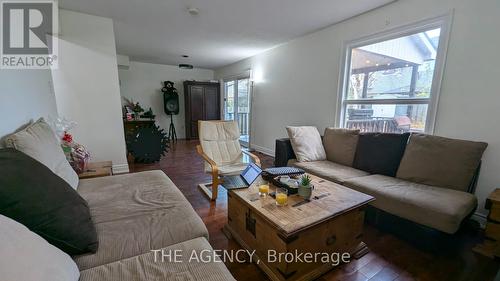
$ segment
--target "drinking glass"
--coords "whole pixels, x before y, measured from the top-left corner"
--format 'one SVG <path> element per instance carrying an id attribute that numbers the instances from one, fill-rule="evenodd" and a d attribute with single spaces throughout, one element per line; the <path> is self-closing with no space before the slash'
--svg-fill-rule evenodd
<path id="1" fill-rule="evenodd" d="M 287 205 L 288 197 L 288 193 L 287 189 L 281 188 L 276 188 L 276 205 L 279 206 L 285 206 Z"/>
<path id="2" fill-rule="evenodd" d="M 269 191 L 269 186 L 268 182 L 263 182 L 265 181 L 261 182 L 260 181 L 259 188 L 259 195 L 262 197 L 266 197 L 268 195 Z"/>

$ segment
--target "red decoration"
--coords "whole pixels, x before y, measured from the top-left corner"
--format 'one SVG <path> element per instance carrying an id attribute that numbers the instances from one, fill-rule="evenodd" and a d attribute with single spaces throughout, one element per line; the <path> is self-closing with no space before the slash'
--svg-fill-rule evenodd
<path id="1" fill-rule="evenodd" d="M 68 143 L 72 143 L 73 139 L 72 135 L 66 132 L 65 131 L 63 138 L 62 136 L 62 140 Z"/>

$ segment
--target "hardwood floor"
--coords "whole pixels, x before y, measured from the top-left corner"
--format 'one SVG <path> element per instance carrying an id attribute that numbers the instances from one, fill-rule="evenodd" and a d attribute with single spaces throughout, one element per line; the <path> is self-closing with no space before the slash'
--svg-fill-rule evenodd
<path id="1" fill-rule="evenodd" d="M 420 250 L 404 241 L 365 224 L 364 239 L 371 251 L 360 259 L 338 267 L 318 279 L 323 281 L 344 280 L 348 281 L 361 280 L 437 280 L 461 280 L 465 281 L 474 280 L 488 281 L 494 279 L 499 267 L 497 262 L 482 256 L 473 253 L 471 249 L 481 238 L 481 234 L 471 230 L 461 232 L 458 236 L 458 242 L 453 250 L 434 254 Z M 196 141 L 189 141 L 179 140 L 159 163 L 151 164 L 130 164 L 131 172 L 136 172 L 155 169 L 161 169 L 167 174 L 183 193 L 203 220 L 209 231 L 211 245 L 216 249 L 240 249 L 234 240 L 228 240 L 221 230 L 227 219 L 227 199 L 225 190 L 220 190 L 217 202 L 210 202 L 197 186 L 200 182 L 210 182 L 210 176 L 203 173 L 203 161 L 195 152 Z M 249 263 L 242 264 L 232 263 L 226 265 L 237 280 L 268 280 L 256 265 Z M 257 153 L 261 159 L 264 167 L 269 167 L 273 165 L 273 157 Z"/>

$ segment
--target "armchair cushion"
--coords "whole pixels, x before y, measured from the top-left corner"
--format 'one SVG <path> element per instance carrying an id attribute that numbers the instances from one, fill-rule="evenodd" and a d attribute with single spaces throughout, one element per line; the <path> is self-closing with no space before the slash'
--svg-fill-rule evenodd
<path id="1" fill-rule="evenodd" d="M 200 145 L 202 146 L 203 152 L 219 166 L 223 166 L 229 164 L 239 163 L 243 162 L 243 158 L 242 151 L 239 140 L 240 135 L 237 123 L 233 121 L 199 121 L 199 131 Z"/>

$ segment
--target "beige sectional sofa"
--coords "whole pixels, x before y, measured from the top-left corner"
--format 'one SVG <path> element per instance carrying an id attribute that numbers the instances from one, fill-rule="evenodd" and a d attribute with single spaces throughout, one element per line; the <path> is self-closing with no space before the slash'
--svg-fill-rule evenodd
<path id="1" fill-rule="evenodd" d="M 294 150 L 305 148 L 287 139 L 276 140 L 276 166 L 290 165 L 301 168 L 308 172 L 364 193 L 374 196 L 376 200 L 370 204 L 377 209 L 398 217 L 451 235 L 458 230 L 465 218 L 472 214 L 477 206 L 477 198 L 473 193 L 482 155 L 487 143 L 466 141 L 421 134 L 408 135 L 398 146 L 382 148 L 379 142 L 388 136 L 398 138 L 392 134 L 368 134 L 331 128 L 327 128 L 323 142 L 326 159 L 317 159 L 313 161 L 297 161 Z M 392 159 L 385 162 L 395 166 L 393 174 L 382 175 L 372 171 L 374 169 L 363 170 L 358 168 L 363 162 L 369 162 L 376 158 L 384 158 L 386 154 L 376 151 L 380 148 L 386 150 L 388 154 L 392 154 Z M 355 159 L 342 164 L 334 162 L 333 159 Z M 383 165 L 385 159 L 375 159 L 376 165 Z M 330 142 L 327 136 L 332 134 L 339 138 Z M 305 149 L 319 149 L 308 146 L 312 141 L 306 141 Z M 359 135 L 359 141 L 353 141 L 352 135 Z M 366 140 L 376 142 L 371 147 Z M 395 149 L 401 149 L 397 154 L 390 151 Z M 365 149 L 360 148 L 363 137 Z"/>
<path id="2" fill-rule="evenodd" d="M 71 167 L 52 129 L 44 120 L 40 119 L 18 132 L 6 138 L 6 145 L 12 148 L 1 150 L 0 161 L 2 174 L 0 214 L 0 248 L 3 254 L 0 258 L 0 280 L 49 281 L 96 281 L 203 280 L 234 280 L 224 263 L 217 258 L 207 239 L 209 234 L 203 222 L 175 184 L 161 170 L 81 180 Z M 89 253 L 70 257 L 77 254 Z"/>
<path id="3" fill-rule="evenodd" d="M 77 191 L 88 203 L 96 227 L 99 240 L 99 250 L 94 254 L 77 256 L 73 257 L 81 272 L 80 281 L 109 280 L 235 280 L 222 262 L 203 263 L 194 259 L 188 260 L 194 250 L 199 255 L 202 251 L 213 251 L 207 240 L 208 232 L 203 222 L 183 195 L 169 178 L 161 171 L 149 171 L 138 173 L 81 180 Z M 176 263 L 167 259 L 161 260 L 159 253 L 155 254 L 152 250 L 164 249 L 165 254 L 175 250 L 182 250 L 181 257 L 182 263 Z"/>

